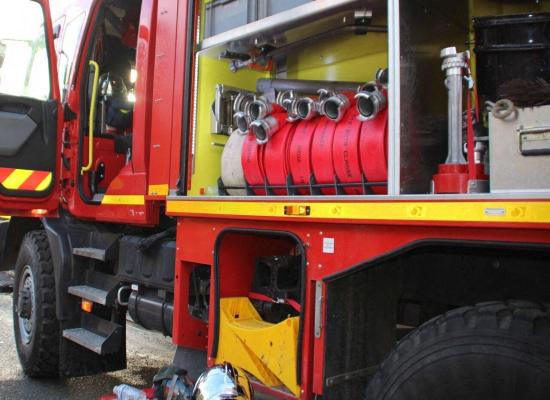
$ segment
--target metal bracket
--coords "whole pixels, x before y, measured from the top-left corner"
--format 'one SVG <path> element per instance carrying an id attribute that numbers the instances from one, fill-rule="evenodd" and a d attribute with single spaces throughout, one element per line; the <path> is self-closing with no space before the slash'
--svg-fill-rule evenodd
<path id="1" fill-rule="evenodd" d="M 315 286 L 315 302 L 314 325 L 314 330 L 315 338 L 320 338 L 322 329 L 322 306 L 324 298 L 323 295 L 323 286 L 322 281 L 316 281 Z"/>

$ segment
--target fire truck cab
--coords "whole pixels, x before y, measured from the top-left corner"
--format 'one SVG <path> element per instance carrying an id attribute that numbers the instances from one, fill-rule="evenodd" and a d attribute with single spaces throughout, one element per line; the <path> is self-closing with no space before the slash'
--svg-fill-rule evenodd
<path id="1" fill-rule="evenodd" d="M 539 1 L 461 0 L 450 3 L 427 0 L 75 0 L 51 16 L 49 0 L 0 1 L 0 215 L 11 215 L 9 222 L 0 225 L 0 268 L 15 268 L 14 323 L 17 348 L 24 372 L 33 377 L 73 377 L 126 368 L 125 333 L 127 313 L 139 325 L 170 335 L 178 348 L 173 362 L 196 376 L 206 368 L 230 364 L 241 378 L 233 398 L 250 398 L 253 392 L 282 399 L 488 399 L 545 398 L 550 388 L 550 270 L 550 66 L 550 6 Z"/>

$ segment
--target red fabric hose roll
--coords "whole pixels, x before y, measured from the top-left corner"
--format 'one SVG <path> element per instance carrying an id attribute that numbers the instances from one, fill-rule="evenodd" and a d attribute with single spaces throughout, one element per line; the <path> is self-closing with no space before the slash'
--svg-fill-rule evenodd
<path id="1" fill-rule="evenodd" d="M 358 119 L 358 115 L 355 108 L 351 108 L 346 114 L 340 123 L 339 122 L 334 135 L 333 148 L 334 168 L 339 181 L 342 183 L 362 183 L 362 172 L 360 162 L 359 146 L 362 122 Z M 344 187 L 344 191 L 348 194 L 355 195 L 363 194 L 363 189 L 361 185 L 355 186 Z"/>
<path id="2" fill-rule="evenodd" d="M 320 184 L 334 185 L 335 180 L 334 180 L 333 147 L 333 140 L 337 124 L 327 118 L 322 118 L 320 123 L 318 124 L 313 138 L 311 150 L 311 157 L 313 174 L 317 183 Z M 326 195 L 333 195 L 337 193 L 334 187 L 321 188 L 321 192 Z"/>
<path id="3" fill-rule="evenodd" d="M 299 185 L 309 185 L 312 172 L 311 148 L 315 130 L 322 119 L 316 118 L 314 119 L 301 121 L 297 126 L 289 148 L 289 152 L 288 157 L 291 175 L 294 184 Z M 298 193 L 302 195 L 306 195 L 310 194 L 310 189 L 303 188 L 298 190 Z"/>
<path id="4" fill-rule="evenodd" d="M 361 164 L 363 172 L 367 181 L 372 182 L 386 182 L 388 178 L 387 153 L 388 125 L 388 109 L 386 108 L 377 115 L 374 119 L 363 122 L 361 130 L 360 145 L 360 152 Z M 379 194 L 387 194 L 387 187 L 371 187 L 374 193 Z"/>
<path id="5" fill-rule="evenodd" d="M 293 136 L 296 129 L 296 124 L 287 123 L 275 134 L 271 138 L 267 144 L 262 147 L 265 147 L 263 158 L 263 165 L 266 177 L 269 185 L 278 186 L 286 186 L 286 180 L 290 173 L 288 159 L 288 150 Z M 279 188 L 277 189 L 273 189 L 273 193 L 277 195 L 288 195 L 286 188 Z"/>

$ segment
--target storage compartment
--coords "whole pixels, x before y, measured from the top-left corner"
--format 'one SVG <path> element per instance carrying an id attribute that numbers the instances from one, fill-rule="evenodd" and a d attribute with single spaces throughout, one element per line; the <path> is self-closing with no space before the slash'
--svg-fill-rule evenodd
<path id="1" fill-rule="evenodd" d="M 486 100 L 497 101 L 503 90 L 502 85 L 514 80 L 534 81 L 542 79 L 550 83 L 550 13 L 531 13 L 503 16 L 474 18 L 474 25 L 476 41 L 475 51 L 477 59 L 477 73 L 479 92 L 482 102 Z"/>
<path id="2" fill-rule="evenodd" d="M 550 6 L 527 1 L 513 2 L 487 0 L 472 2 L 461 0 L 445 4 L 435 0 L 393 1 L 371 0 L 319 0 L 298 5 L 282 2 L 265 3 L 263 15 L 257 2 L 225 2 L 229 8 L 242 3 L 239 16 L 246 25 L 212 29 L 209 25 L 221 16 L 222 3 L 202 3 L 202 11 L 206 15 L 197 49 L 195 105 L 191 152 L 192 166 L 189 194 L 193 196 L 346 196 L 453 195 L 489 193 L 491 176 L 500 165 L 491 165 L 494 132 L 490 132 L 489 115 L 482 102 L 485 98 L 499 100 L 494 94 L 499 82 L 517 78 L 527 80 L 538 78 L 537 106 L 549 102 L 550 86 L 546 80 L 547 30 L 544 26 Z M 453 62 L 459 62 L 462 79 L 456 80 L 452 91 L 448 84 Z M 512 184 L 503 192 L 524 191 L 521 174 L 512 173 Z M 510 91 L 528 98 L 532 87 L 516 87 Z M 481 96 L 478 100 L 470 88 L 470 82 L 476 82 Z M 519 41 L 524 60 L 519 65 L 515 52 Z M 531 187 L 526 192 L 547 191 L 545 187 Z M 512 28 L 518 34 L 505 34 Z"/>
<path id="3" fill-rule="evenodd" d="M 197 67 L 197 105 L 194 132 L 191 195 L 283 195 L 370 194 L 387 192 L 387 81 L 377 87 L 381 123 L 364 123 L 358 119 L 355 95 L 366 82 L 375 82 L 378 69 L 387 69 L 387 14 L 385 1 L 324 0 L 312 2 L 274 2 L 265 4 L 267 18 L 209 37 L 207 28 L 198 44 Z M 269 114 L 258 119 L 276 118 L 269 123 L 277 127 L 261 126 L 256 130 L 268 136 L 264 143 L 252 136 L 253 129 L 245 138 L 236 133 L 239 123 L 250 124 L 244 116 L 241 120 L 232 116 L 246 111 L 265 113 Z M 335 120 L 327 128 L 326 117 L 317 116 L 320 101 L 340 95 L 327 110 L 336 113 Z M 360 152 L 374 142 L 376 157 L 374 163 L 360 160 Z M 289 115 L 289 101 L 295 105 L 302 100 L 300 107 L 290 113 L 307 112 L 310 107 L 311 114 L 301 119 Z M 328 154 L 325 160 L 310 156 L 317 150 Z M 330 136 L 319 144 L 313 138 L 323 136 L 321 130 Z M 319 95 L 318 90 L 326 90 L 325 98 Z M 208 18 L 208 3 L 202 7 Z M 250 2 L 240 10 L 251 10 Z M 369 137 L 370 130 L 376 130 L 374 137 Z M 259 100 L 255 105 L 249 106 L 252 100 Z M 338 130 L 343 136 L 334 136 Z M 380 79 L 387 79 L 387 72 Z"/>
<path id="4" fill-rule="evenodd" d="M 399 110 L 393 115 L 395 127 L 400 126 L 399 132 L 390 132 L 390 149 L 389 168 L 393 168 L 391 194 L 443 194 L 447 195 L 488 193 L 492 178 L 501 174 L 502 167 L 510 171 L 507 189 L 500 192 L 540 192 L 548 189 L 538 183 L 527 189 L 523 175 L 508 162 L 508 167 L 500 163 L 494 164 L 493 151 L 502 152 L 502 143 L 496 143 L 495 138 L 500 136 L 501 125 L 487 123 L 490 117 L 484 105 L 485 100 L 501 100 L 503 91 L 498 92 L 503 83 L 517 82 L 506 90 L 520 99 L 532 97 L 534 102 L 528 106 L 544 104 L 550 99 L 547 83 L 533 80 L 540 78 L 546 79 L 548 59 L 546 55 L 548 44 L 547 13 L 550 5 L 525 1 L 512 2 L 502 1 L 467 1 L 443 2 L 432 0 L 399 1 L 399 18 L 398 31 L 400 51 L 389 55 L 398 68 L 398 74 L 393 77 L 396 87 L 394 93 L 399 96 Z M 460 69 L 464 79 L 474 79 L 479 93 L 477 111 L 475 91 L 470 94 L 468 82 L 464 80 L 458 100 L 452 101 L 447 97 L 451 90 L 445 72 L 445 60 L 440 51 L 454 45 L 459 53 L 469 51 L 463 60 L 464 64 Z M 459 114 L 449 115 L 449 104 L 460 108 Z M 454 143 L 449 141 L 451 128 L 454 124 L 456 134 Z M 506 153 L 514 152 L 514 159 L 519 156 L 516 141 L 515 149 L 509 148 Z M 550 165 L 539 157 L 538 164 L 544 163 L 547 170 Z M 533 85 L 517 85 L 519 80 Z M 535 85 L 538 93 L 535 100 L 534 89 Z"/>
<path id="5" fill-rule="evenodd" d="M 300 358 L 303 335 L 300 326 L 303 322 L 302 306 L 305 302 L 305 272 L 306 264 L 303 246 L 292 236 L 282 232 L 243 231 L 227 229 L 216 239 L 214 274 L 212 282 L 216 285 L 212 292 L 217 296 L 214 302 L 216 319 L 209 324 L 209 334 L 215 342 L 214 348 L 209 355 L 216 364 L 227 362 L 244 369 L 265 385 L 295 396 L 300 394 L 300 381 L 303 377 Z"/>

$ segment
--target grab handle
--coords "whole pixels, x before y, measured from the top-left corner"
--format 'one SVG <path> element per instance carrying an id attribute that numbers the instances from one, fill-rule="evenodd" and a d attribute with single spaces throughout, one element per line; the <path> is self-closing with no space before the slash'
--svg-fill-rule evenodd
<path id="1" fill-rule="evenodd" d="M 88 65 L 94 69 L 94 73 L 92 89 L 91 104 L 89 118 L 89 131 L 88 136 L 89 140 L 88 149 L 88 162 L 86 166 L 82 166 L 82 167 L 80 172 L 82 176 L 85 172 L 91 171 L 93 164 L 94 142 L 94 133 L 95 119 L 96 109 L 97 95 L 99 79 L 99 66 L 97 62 L 90 60 Z"/>

